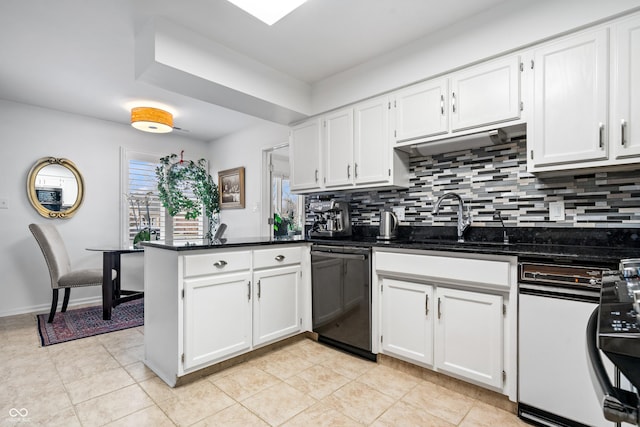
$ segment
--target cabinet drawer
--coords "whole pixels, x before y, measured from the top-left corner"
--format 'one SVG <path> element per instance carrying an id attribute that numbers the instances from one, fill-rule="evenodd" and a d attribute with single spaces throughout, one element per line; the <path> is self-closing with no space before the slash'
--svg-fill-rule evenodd
<path id="1" fill-rule="evenodd" d="M 192 276 L 205 275 L 230 272 L 250 269 L 251 251 L 240 251 L 238 252 L 220 252 L 184 256 L 184 277 Z"/>
<path id="2" fill-rule="evenodd" d="M 508 288 L 510 284 L 510 264 L 506 261 L 500 261 L 428 255 L 378 252 L 376 256 L 376 263 L 375 268 L 377 272 L 395 273 L 401 276 L 419 276 L 433 280 L 444 280 L 457 282 L 476 283 L 497 288 Z"/>
<path id="3" fill-rule="evenodd" d="M 254 269 L 267 268 L 301 263 L 302 257 L 302 248 L 298 246 L 292 247 L 283 247 L 268 249 L 255 250 L 253 253 L 253 257 Z"/>

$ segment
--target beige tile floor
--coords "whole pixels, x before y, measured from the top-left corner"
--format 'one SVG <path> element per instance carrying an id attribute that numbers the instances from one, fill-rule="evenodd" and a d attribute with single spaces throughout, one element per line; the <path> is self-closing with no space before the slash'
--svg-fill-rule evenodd
<path id="1" fill-rule="evenodd" d="M 296 426 L 418 426 L 505 427 L 526 425 L 513 414 L 388 366 L 363 360 L 306 339 L 299 341 L 241 364 L 174 389 L 167 386 L 143 365 L 143 327 L 131 329 L 46 347 L 40 347 L 33 314 L 0 318 L 0 426 L 28 425 L 33 426 L 262 426 L 273 425 Z"/>

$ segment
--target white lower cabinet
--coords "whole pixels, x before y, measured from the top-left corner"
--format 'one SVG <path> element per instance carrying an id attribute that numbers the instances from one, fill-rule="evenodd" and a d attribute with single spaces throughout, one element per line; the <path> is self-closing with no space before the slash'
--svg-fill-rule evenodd
<path id="1" fill-rule="evenodd" d="M 230 355 L 240 353 L 247 350 L 251 347 L 252 330 L 251 326 L 252 309 L 250 296 L 251 288 L 251 279 L 250 271 L 195 279 L 184 279 L 184 316 L 185 320 L 184 335 L 184 368 L 189 369 L 193 367 L 221 360 Z"/>
<path id="2" fill-rule="evenodd" d="M 297 265 L 270 269 L 254 273 L 253 345 L 265 344 L 298 332 L 301 330 L 302 319 L 300 313 L 300 290 L 301 266 Z"/>
<path id="3" fill-rule="evenodd" d="M 397 355 L 406 358 L 428 365 L 433 365 L 433 286 L 402 280 L 386 278 L 381 282 L 382 302 L 381 307 L 382 329 L 382 349 L 384 353 Z"/>
<path id="4" fill-rule="evenodd" d="M 437 318 L 435 331 L 435 366 L 440 371 L 445 371 L 493 387 L 501 387 L 503 382 L 503 296 L 439 287 L 436 292 L 437 296 Z"/>
<path id="5" fill-rule="evenodd" d="M 406 253 L 399 251 L 376 251 L 374 268 L 379 288 L 379 310 L 380 352 L 499 392 L 516 401 L 517 380 L 516 331 L 517 319 L 517 263 L 515 257 L 471 255 L 410 251 Z"/>
<path id="6" fill-rule="evenodd" d="M 176 250 L 171 247 L 145 247 L 144 271 L 145 285 L 145 334 L 144 363 L 164 381 L 174 387 L 181 377 L 248 352 L 256 348 L 294 335 L 311 327 L 310 275 L 303 271 L 310 268 L 309 245 L 282 244 L 263 247 L 241 247 L 222 250 L 205 248 L 201 249 Z"/>

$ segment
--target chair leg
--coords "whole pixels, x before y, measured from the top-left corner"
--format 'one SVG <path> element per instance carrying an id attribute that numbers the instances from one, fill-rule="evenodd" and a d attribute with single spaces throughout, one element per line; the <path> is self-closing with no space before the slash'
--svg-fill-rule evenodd
<path id="1" fill-rule="evenodd" d="M 61 312 L 66 312 L 69 300 L 70 294 L 70 288 L 65 288 L 65 291 L 63 299 L 63 303 L 62 307 Z"/>
<path id="2" fill-rule="evenodd" d="M 52 323 L 54 318 L 57 307 L 58 299 L 58 289 L 53 289 L 53 293 L 52 302 L 51 308 L 48 320 L 48 323 Z"/>

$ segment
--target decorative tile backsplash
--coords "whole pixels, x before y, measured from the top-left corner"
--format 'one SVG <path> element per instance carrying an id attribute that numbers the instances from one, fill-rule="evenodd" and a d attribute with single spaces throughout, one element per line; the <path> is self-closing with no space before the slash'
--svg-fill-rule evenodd
<path id="1" fill-rule="evenodd" d="M 400 190 L 372 190 L 356 192 L 336 192 L 321 195 L 345 199 L 350 202 L 352 224 L 357 225 L 379 225 L 380 210 L 400 206 L 405 208 L 405 219 L 400 225 L 421 226 L 452 226 L 457 219 L 457 201 L 449 199 L 443 202 L 439 216 L 433 216 L 431 212 L 433 205 L 439 196 L 452 191 L 462 196 L 466 207 L 470 206 L 474 226 L 500 226 L 493 219 L 493 211 L 501 210 L 506 227 L 640 228 L 640 169 L 631 171 L 586 173 L 580 175 L 555 177 L 537 176 L 526 172 L 526 140 L 518 139 L 503 144 L 453 153 L 411 158 L 410 169 L 410 188 Z M 564 201 L 565 209 L 565 221 L 549 221 L 549 202 Z M 311 225 L 313 217 L 307 212 L 307 224 Z"/>

